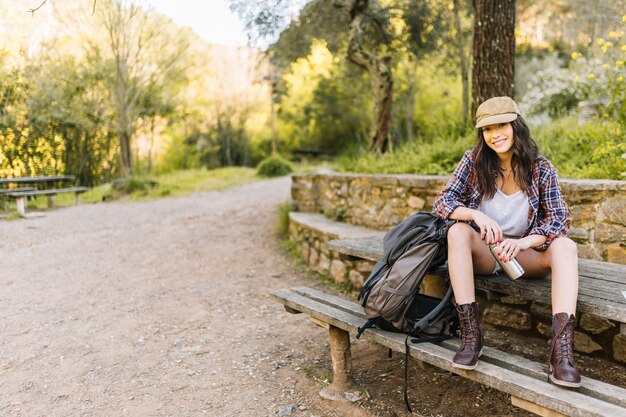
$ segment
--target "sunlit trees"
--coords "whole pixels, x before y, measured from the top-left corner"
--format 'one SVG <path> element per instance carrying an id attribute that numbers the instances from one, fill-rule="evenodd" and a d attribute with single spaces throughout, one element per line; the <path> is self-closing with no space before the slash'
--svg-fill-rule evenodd
<path id="1" fill-rule="evenodd" d="M 111 86 L 116 110 L 117 128 L 120 150 L 121 175 L 126 176 L 133 174 L 133 166 L 131 142 L 133 137 L 133 126 L 141 113 L 140 102 L 150 102 L 144 96 L 155 92 L 155 86 L 163 86 L 183 76 L 187 64 L 184 57 L 189 46 L 189 40 L 174 27 L 168 19 L 156 17 L 139 6 L 136 1 L 124 0 L 101 0 L 96 9 L 96 14 L 104 29 L 107 37 L 106 47 L 108 57 L 111 61 Z"/>

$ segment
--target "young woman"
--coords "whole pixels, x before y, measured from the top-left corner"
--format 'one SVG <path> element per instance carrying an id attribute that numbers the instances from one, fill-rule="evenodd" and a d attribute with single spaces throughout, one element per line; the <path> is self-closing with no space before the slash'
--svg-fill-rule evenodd
<path id="1" fill-rule="evenodd" d="M 434 208 L 440 218 L 458 220 L 448 231 L 448 260 L 450 277 L 461 325 L 461 346 L 454 358 L 454 366 L 465 369 L 475 369 L 484 341 L 479 325 L 473 278 L 473 274 L 491 274 L 499 271 L 500 267 L 489 249 L 489 244 L 496 243 L 500 262 L 506 262 L 516 258 L 525 271 L 524 277 L 544 277 L 551 272 L 552 330 L 550 358 L 550 380 L 555 384 L 571 387 L 580 387 L 580 376 L 576 369 L 573 354 L 573 343 L 578 285 L 577 249 L 575 243 L 565 236 L 571 221 L 568 208 L 561 194 L 556 168 L 540 153 L 516 104 L 510 97 L 494 97 L 481 104 L 476 112 L 478 135 L 476 147 L 466 152 L 445 187 L 435 201 Z"/>

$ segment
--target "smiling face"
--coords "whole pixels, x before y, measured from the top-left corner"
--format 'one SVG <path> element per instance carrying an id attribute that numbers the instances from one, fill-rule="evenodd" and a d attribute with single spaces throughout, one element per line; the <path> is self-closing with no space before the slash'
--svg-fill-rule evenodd
<path id="1" fill-rule="evenodd" d="M 500 156 L 504 156 L 504 154 L 513 154 L 514 134 L 513 128 L 510 122 L 505 123 L 502 123 L 485 126 L 481 128 L 484 140 L 487 146 L 496 152 Z"/>

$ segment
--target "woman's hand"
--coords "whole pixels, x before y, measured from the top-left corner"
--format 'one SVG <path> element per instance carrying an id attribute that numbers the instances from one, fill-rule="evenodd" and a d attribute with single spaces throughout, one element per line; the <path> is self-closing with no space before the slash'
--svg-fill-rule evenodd
<path id="1" fill-rule="evenodd" d="M 502 231 L 500 227 L 497 222 L 496 222 L 488 216 L 481 212 L 476 210 L 473 214 L 473 221 L 478 225 L 480 229 L 481 237 L 485 242 L 488 245 L 495 243 L 501 242 L 503 237 Z"/>
<path id="2" fill-rule="evenodd" d="M 531 242 L 528 241 L 530 239 L 522 238 L 520 239 L 506 239 L 497 247 L 498 255 L 500 261 L 507 262 L 516 257 L 522 251 L 529 249 L 531 246 Z"/>

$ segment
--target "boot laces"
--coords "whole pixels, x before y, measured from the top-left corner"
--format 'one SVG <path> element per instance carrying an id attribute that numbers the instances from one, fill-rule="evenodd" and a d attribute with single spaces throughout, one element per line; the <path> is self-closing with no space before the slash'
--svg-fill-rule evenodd
<path id="1" fill-rule="evenodd" d="M 468 311 L 467 314 L 463 314 L 459 316 L 461 327 L 462 345 L 463 347 L 468 344 L 473 345 L 478 339 L 478 335 L 477 320 L 474 319 L 472 311 Z"/>
<path id="2" fill-rule="evenodd" d="M 573 363 L 573 326 L 571 322 L 568 322 L 559 335 L 557 341 L 556 346 L 556 350 L 557 358 L 563 358 L 567 359 L 571 363 Z"/>

